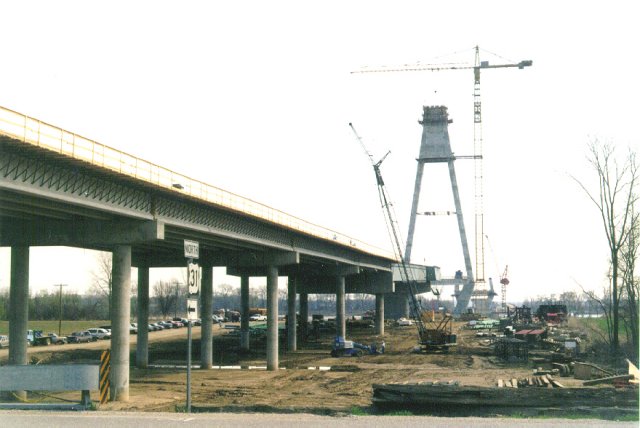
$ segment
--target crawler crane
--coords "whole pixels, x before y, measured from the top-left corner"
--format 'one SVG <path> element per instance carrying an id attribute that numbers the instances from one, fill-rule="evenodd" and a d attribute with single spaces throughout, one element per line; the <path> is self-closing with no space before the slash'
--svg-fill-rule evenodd
<path id="1" fill-rule="evenodd" d="M 380 169 L 382 163 L 390 153 L 390 150 L 376 163 L 351 123 L 348 123 L 354 134 L 369 158 L 375 173 L 379 197 L 392 241 L 396 257 L 400 262 L 400 272 L 402 280 L 408 287 L 410 314 L 418 329 L 419 335 L 419 342 L 421 349 L 427 352 L 437 350 L 448 352 L 449 347 L 456 345 L 455 337 L 452 333 L 452 315 L 445 314 L 442 320 L 437 324 L 433 318 L 429 321 L 425 320 L 421 303 L 417 296 L 417 287 L 416 282 L 409 267 L 409 262 L 405 260 L 402 249 L 402 244 L 397 223 L 388 192 L 385 186 Z"/>

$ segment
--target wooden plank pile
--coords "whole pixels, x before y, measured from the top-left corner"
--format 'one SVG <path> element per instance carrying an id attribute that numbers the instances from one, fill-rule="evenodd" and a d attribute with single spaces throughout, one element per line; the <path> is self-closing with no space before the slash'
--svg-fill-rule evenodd
<path id="1" fill-rule="evenodd" d="M 498 388 L 518 388 L 533 387 L 556 388 L 564 388 L 564 385 L 557 381 L 549 374 L 544 374 L 542 375 L 525 377 L 517 379 L 516 378 L 504 380 L 499 378 L 497 381 Z"/>

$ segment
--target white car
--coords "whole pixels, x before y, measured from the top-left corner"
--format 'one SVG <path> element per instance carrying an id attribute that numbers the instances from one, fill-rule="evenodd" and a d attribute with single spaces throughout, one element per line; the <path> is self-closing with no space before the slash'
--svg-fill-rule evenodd
<path id="1" fill-rule="evenodd" d="M 9 340 L 8 336 L 4 335 L 0 335 L 0 349 L 4 348 L 8 348 L 9 344 Z"/>
<path id="2" fill-rule="evenodd" d="M 106 340 L 111 338 L 111 334 L 108 330 L 101 328 L 90 328 L 86 330 L 91 334 L 94 339 L 95 340 L 102 339 Z"/>
<path id="3" fill-rule="evenodd" d="M 267 319 L 268 318 L 264 315 L 258 314 L 254 314 L 249 317 L 250 322 L 251 321 L 266 321 Z"/>
<path id="4" fill-rule="evenodd" d="M 398 326 L 409 326 L 413 325 L 413 321 L 405 318 L 401 318 L 396 321 L 396 322 Z"/>

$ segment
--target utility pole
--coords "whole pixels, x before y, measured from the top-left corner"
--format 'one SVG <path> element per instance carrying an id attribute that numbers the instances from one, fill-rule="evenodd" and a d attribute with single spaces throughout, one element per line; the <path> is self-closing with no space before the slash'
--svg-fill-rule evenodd
<path id="1" fill-rule="evenodd" d="M 62 308 L 63 310 L 62 303 L 62 287 L 69 285 L 67 284 L 57 284 L 53 286 L 55 287 L 59 287 L 59 327 L 58 336 L 62 336 L 61 332 L 62 316 L 63 315 Z"/>

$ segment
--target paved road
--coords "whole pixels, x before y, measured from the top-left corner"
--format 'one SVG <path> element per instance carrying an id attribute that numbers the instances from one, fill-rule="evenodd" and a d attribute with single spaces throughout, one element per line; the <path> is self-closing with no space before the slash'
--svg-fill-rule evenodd
<path id="1" fill-rule="evenodd" d="M 451 418 L 408 416 L 355 416 L 337 417 L 319 416 L 307 414 L 256 414 L 244 413 L 240 414 L 220 413 L 197 414 L 161 413 L 88 412 L 0 411 L 0 426 L 16 428 L 24 427 L 28 428 L 53 427 L 77 428 L 94 427 L 140 428 L 149 427 L 157 428 L 172 427 L 226 427 L 261 428 L 274 427 L 283 428 L 304 426 L 308 428 L 318 427 L 325 428 L 329 426 L 355 428 L 396 427 L 400 428 L 423 427 L 487 427 L 598 427 L 605 426 L 638 427 L 638 422 L 618 422 L 598 420 L 527 419 L 480 418 Z"/>

